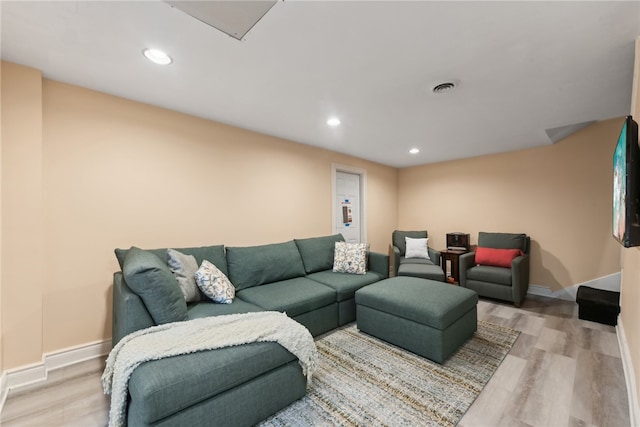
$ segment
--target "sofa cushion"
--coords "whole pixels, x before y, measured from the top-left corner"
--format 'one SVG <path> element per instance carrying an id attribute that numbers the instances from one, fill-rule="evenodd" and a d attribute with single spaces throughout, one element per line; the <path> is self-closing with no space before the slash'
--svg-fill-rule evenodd
<path id="1" fill-rule="evenodd" d="M 409 276 L 439 281 L 445 281 L 445 275 L 444 271 L 440 266 L 429 259 L 417 258 L 410 258 L 400 257 L 399 267 L 397 273 L 398 276 Z"/>
<path id="2" fill-rule="evenodd" d="M 132 246 L 125 258 L 123 268 L 123 275 L 126 282 L 133 292 L 140 296 L 156 324 L 168 323 L 187 319 L 187 306 L 177 281 L 166 263 L 152 253 Z"/>
<path id="3" fill-rule="evenodd" d="M 227 260 L 229 276 L 237 291 L 264 284 L 304 276 L 305 272 L 301 257 L 296 245 L 292 240 L 288 242 L 248 247 L 227 247 Z"/>
<path id="4" fill-rule="evenodd" d="M 243 313 L 265 311 L 262 308 L 250 303 L 244 301 L 239 298 L 235 298 L 231 304 L 217 304 L 210 300 L 206 300 L 193 304 L 189 304 L 187 308 L 188 312 L 188 318 L 192 319 L 208 317 L 231 314 L 239 314 Z"/>
<path id="5" fill-rule="evenodd" d="M 356 292 L 356 302 L 358 306 L 364 306 L 441 330 L 445 329 L 469 311 L 475 308 L 478 301 L 478 295 L 472 290 L 439 282 L 410 277 L 396 277 L 384 280 L 365 287 Z"/>
<path id="6" fill-rule="evenodd" d="M 336 292 L 332 289 L 313 280 L 303 277 L 295 278 L 271 283 L 260 286 L 252 287 L 237 291 L 237 296 L 242 299 L 248 302 L 259 306 L 267 310 L 272 310 L 284 312 L 290 317 L 292 317 L 326 306 L 336 301 Z"/>
<path id="7" fill-rule="evenodd" d="M 512 284 L 512 271 L 510 268 L 506 268 L 490 266 L 476 266 L 468 269 L 466 275 L 468 280 L 487 282 L 511 286 Z"/>
<path id="8" fill-rule="evenodd" d="M 305 269 L 306 273 L 312 273 L 325 270 L 329 270 L 333 267 L 335 242 L 341 242 L 345 240 L 341 233 L 335 235 L 303 239 L 294 239 L 295 243 L 300 253 Z"/>
<path id="9" fill-rule="evenodd" d="M 184 254 L 193 255 L 196 259 L 198 265 L 201 265 L 202 261 L 206 259 L 215 265 L 226 275 L 228 275 L 224 245 L 216 245 L 212 246 L 179 248 L 172 248 Z M 129 251 L 129 249 L 115 249 L 115 254 L 122 270 L 125 257 Z M 167 248 L 161 248 L 159 249 L 149 249 L 148 251 L 159 257 L 162 261 L 167 262 Z"/>
<path id="10" fill-rule="evenodd" d="M 147 425 L 247 382 L 261 375 L 295 360 L 295 356 L 275 342 L 259 342 L 244 345 L 199 352 L 146 362 L 137 367 L 133 372 L 129 381 L 129 392 L 138 405 L 142 405 L 138 410 L 142 412 L 141 417 L 146 421 Z M 215 414 L 211 414 L 211 421 L 215 421 Z"/>
<path id="11" fill-rule="evenodd" d="M 526 253 L 528 252 L 527 243 L 527 238 L 526 234 L 506 233 L 479 232 L 478 237 L 478 246 L 503 249 L 519 249 Z"/>
<path id="12" fill-rule="evenodd" d="M 367 265 L 367 256 L 369 245 L 365 243 L 357 243 L 335 242 L 333 268 L 333 272 L 356 274 L 365 274 Z"/>
<path id="13" fill-rule="evenodd" d="M 410 276 L 420 278 L 433 280 L 441 282 L 445 280 L 445 274 L 443 269 L 438 265 L 428 262 L 406 262 L 400 264 L 397 274 L 399 276 Z M 418 259 L 407 259 L 410 261 L 418 261 Z"/>
<path id="14" fill-rule="evenodd" d="M 355 292 L 362 287 L 383 279 L 384 277 L 377 273 L 370 271 L 363 275 L 359 275 L 340 273 L 336 273 L 330 270 L 326 270 L 310 274 L 306 277 L 323 284 L 335 290 L 337 294 L 337 302 L 348 300 L 354 298 Z"/>
<path id="15" fill-rule="evenodd" d="M 419 258 L 410 258 L 400 257 L 400 261 L 399 263 L 400 265 L 405 264 L 418 264 L 431 265 L 435 265 L 434 262 L 429 259 Z"/>
<path id="16" fill-rule="evenodd" d="M 174 275 L 179 285 L 186 302 L 190 302 L 199 301 L 201 298 L 199 289 L 195 281 L 194 275 L 198 269 L 198 263 L 193 255 L 188 255 L 172 249 L 167 249 L 167 262 L 170 269 Z"/>
<path id="17" fill-rule="evenodd" d="M 232 303 L 235 296 L 235 288 L 224 273 L 221 272 L 217 267 L 205 259 L 194 275 L 198 288 L 210 299 L 216 303 L 227 304 Z"/>

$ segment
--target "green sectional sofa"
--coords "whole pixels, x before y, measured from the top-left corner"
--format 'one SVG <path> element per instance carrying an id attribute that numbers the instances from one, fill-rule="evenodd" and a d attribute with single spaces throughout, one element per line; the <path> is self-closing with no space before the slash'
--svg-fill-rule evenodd
<path id="1" fill-rule="evenodd" d="M 345 241 L 340 234 L 250 247 L 225 247 L 221 245 L 192 248 L 173 248 L 185 254 L 193 255 L 199 266 L 204 259 L 210 261 L 230 279 L 236 289 L 236 297 L 232 304 L 217 304 L 207 300 L 187 304 L 166 262 L 166 249 L 143 250 L 136 248 L 115 250 L 122 271 L 114 273 L 113 300 L 113 345 L 128 334 L 157 324 L 220 315 L 269 310 L 286 312 L 288 316 L 302 324 L 315 336 L 355 320 L 355 292 L 360 288 L 388 277 L 388 255 L 369 252 L 367 274 L 349 274 L 332 272 L 335 242 Z M 306 380 L 296 358 L 277 343 L 262 342 L 151 361 L 139 365 L 129 380 L 128 426 L 230 425 L 253 425 L 305 395 Z"/>

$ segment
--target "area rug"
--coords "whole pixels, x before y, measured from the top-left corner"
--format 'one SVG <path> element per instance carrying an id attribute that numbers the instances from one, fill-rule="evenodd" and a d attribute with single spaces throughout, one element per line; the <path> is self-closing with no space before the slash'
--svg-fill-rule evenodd
<path id="1" fill-rule="evenodd" d="M 478 331 L 443 366 L 362 333 L 353 325 L 336 331 L 316 341 L 320 356 L 320 363 L 306 396 L 263 422 L 262 426 L 455 426 L 474 401 L 510 350 L 519 335 L 519 331 L 478 320 Z"/>

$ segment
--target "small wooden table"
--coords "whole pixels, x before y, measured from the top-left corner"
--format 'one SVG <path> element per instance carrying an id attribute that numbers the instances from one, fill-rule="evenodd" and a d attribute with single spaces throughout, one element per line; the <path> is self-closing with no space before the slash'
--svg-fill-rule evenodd
<path id="1" fill-rule="evenodd" d="M 469 251 L 463 250 L 451 250 L 445 249 L 440 251 L 441 253 L 441 266 L 444 271 L 446 276 L 447 268 L 447 261 L 450 261 L 451 265 L 451 276 L 446 278 L 448 283 L 459 284 L 459 256 L 468 252 Z M 453 282 L 449 281 L 452 277 Z"/>

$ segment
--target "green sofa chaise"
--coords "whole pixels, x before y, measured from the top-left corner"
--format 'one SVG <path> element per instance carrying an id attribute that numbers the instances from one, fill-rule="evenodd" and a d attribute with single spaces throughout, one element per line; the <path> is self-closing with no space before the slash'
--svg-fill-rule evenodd
<path id="1" fill-rule="evenodd" d="M 166 250 L 116 249 L 116 255 L 122 271 L 114 273 L 113 294 L 113 344 L 132 332 L 162 323 L 212 316 L 268 310 L 286 312 L 288 316 L 302 324 L 315 336 L 356 320 L 355 292 L 360 288 L 388 277 L 389 257 L 384 254 L 369 252 L 367 273 L 360 275 L 332 272 L 335 242 L 345 241 L 340 234 L 251 247 L 225 247 L 221 245 L 193 248 L 173 248 L 183 253 L 194 256 L 199 266 L 204 259 L 210 261 L 229 277 L 237 290 L 233 304 L 217 304 L 207 299 L 187 305 L 166 263 Z M 306 380 L 296 358 L 277 343 L 262 342 L 168 358 L 142 363 L 133 373 L 129 381 L 128 426 L 226 425 L 231 426 L 254 425 L 306 394 Z"/>

